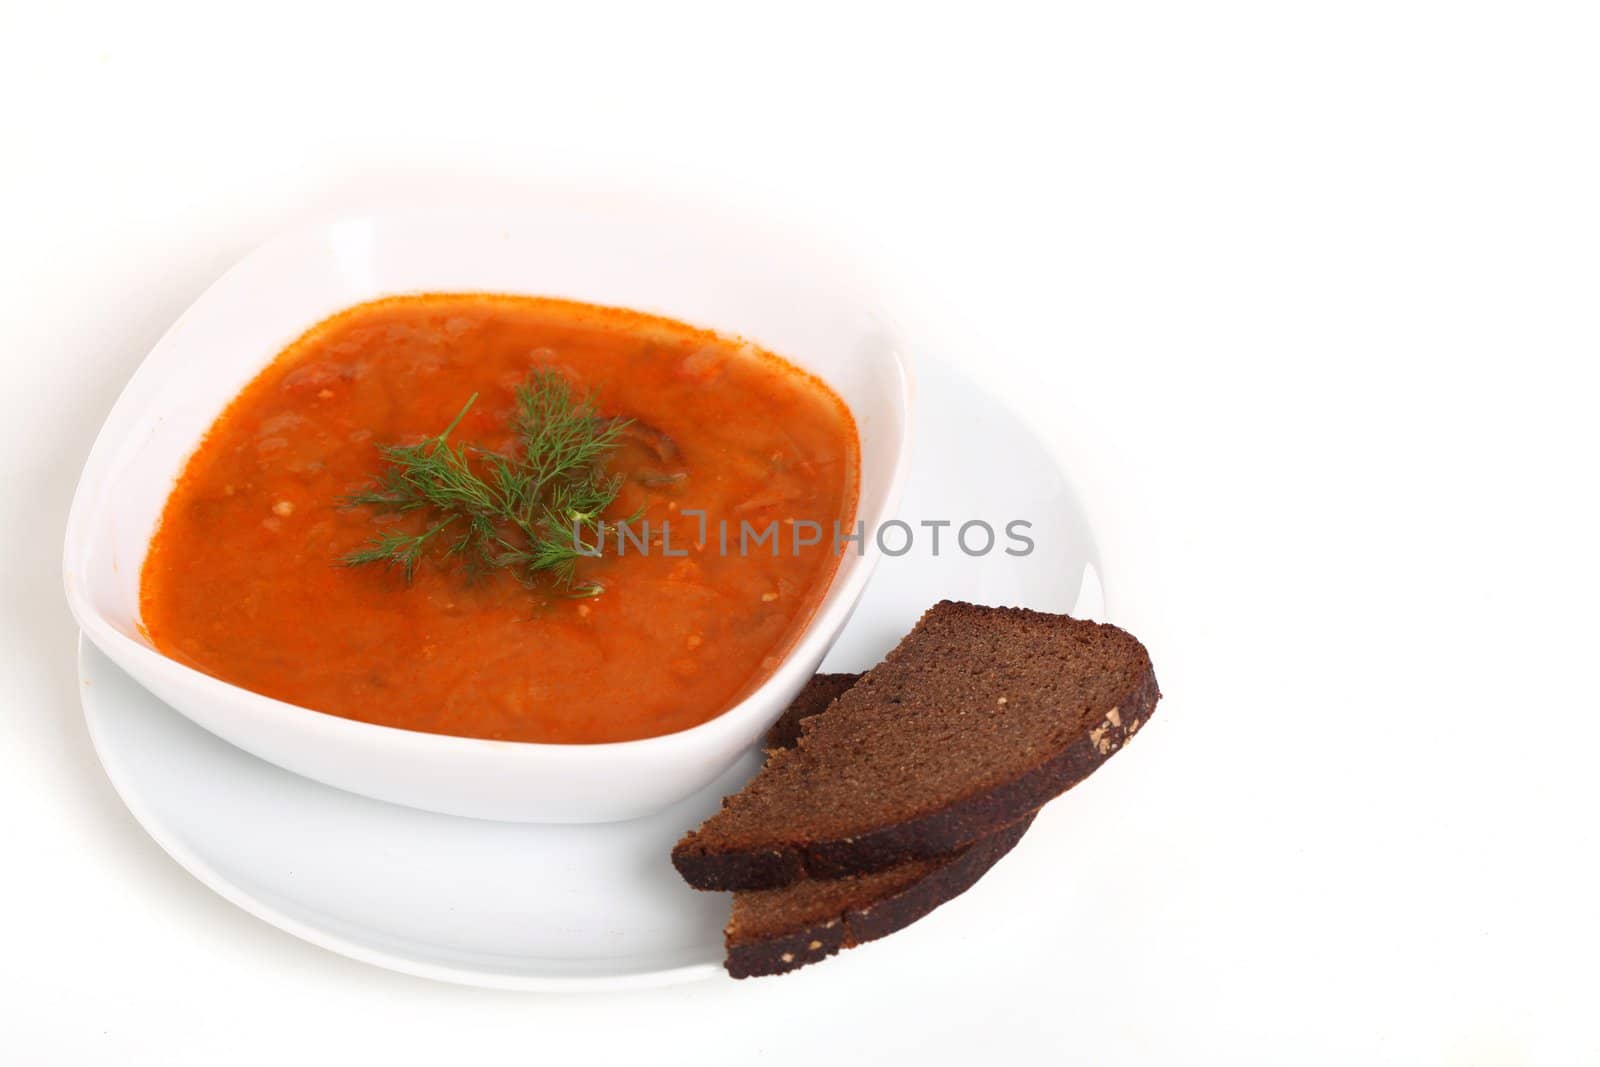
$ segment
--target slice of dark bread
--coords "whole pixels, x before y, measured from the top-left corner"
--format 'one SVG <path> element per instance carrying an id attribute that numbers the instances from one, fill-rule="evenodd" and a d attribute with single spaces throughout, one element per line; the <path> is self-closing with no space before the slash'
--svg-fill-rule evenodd
<path id="1" fill-rule="evenodd" d="M 804 879 L 780 888 L 734 892 L 730 921 L 725 928 L 726 970 L 734 978 L 781 974 L 904 928 L 970 888 L 1021 839 L 1034 817 L 1031 813 L 1009 827 L 989 835 L 947 858 L 908 861 L 878 872 L 834 879 Z"/>
<path id="2" fill-rule="evenodd" d="M 673 862 L 686 881 L 701 889 L 746 890 L 780 887 L 807 877 L 823 879 L 876 872 L 914 860 L 946 857 L 1019 820 L 1094 771 L 1148 720 L 1160 696 L 1150 658 L 1136 638 L 1113 626 L 1021 609 L 996 608 L 946 601 L 932 607 L 897 648 L 804 725 L 795 748 L 773 752 L 761 773 L 673 850 Z"/>
<path id="3" fill-rule="evenodd" d="M 768 751 L 793 747 L 798 740 L 803 720 L 821 712 L 862 675 L 846 673 L 818 673 L 809 680 L 791 704 L 767 733 L 764 746 Z"/>
<path id="4" fill-rule="evenodd" d="M 781 974 L 902 929 L 969 888 L 1020 840 L 1033 818 L 1032 814 L 946 858 L 910 861 L 873 873 L 834 879 L 804 879 L 779 888 L 733 893 L 731 917 L 725 929 L 726 969 L 733 978 Z M 823 712 L 860 674 L 818 674 L 808 682 L 767 736 L 768 754 L 797 745 L 803 721 Z"/>

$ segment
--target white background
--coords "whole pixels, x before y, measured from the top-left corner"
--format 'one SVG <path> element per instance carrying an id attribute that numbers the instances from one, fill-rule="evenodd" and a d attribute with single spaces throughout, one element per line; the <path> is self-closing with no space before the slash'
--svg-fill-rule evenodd
<path id="1" fill-rule="evenodd" d="M 950 1062 L 1559 1064 L 1600 1061 L 1595 758 L 1597 358 L 1600 354 L 1600 35 L 1587 6 L 1531 3 L 1113 3 L 1043 8 L 840 5 L 315 5 L 54 5 L 5 0 L 0 6 L 0 568 L 0 1061 L 19 1064 L 472 1063 Z M 1115 618 L 1147 640 L 1168 697 L 1126 756 L 1045 814 L 1025 844 L 967 896 L 897 937 L 783 979 L 590 997 L 495 994 L 392 975 L 309 947 L 235 910 L 182 873 L 126 816 L 95 764 L 75 701 L 74 631 L 59 593 L 59 541 L 71 488 L 99 421 L 146 349 L 213 278 L 258 241 L 309 217 L 405 201 L 465 181 L 502 194 L 570 183 L 685 193 L 809 227 L 846 245 L 881 276 L 922 350 L 967 363 L 1045 432 L 1086 499 L 1105 543 Z"/>

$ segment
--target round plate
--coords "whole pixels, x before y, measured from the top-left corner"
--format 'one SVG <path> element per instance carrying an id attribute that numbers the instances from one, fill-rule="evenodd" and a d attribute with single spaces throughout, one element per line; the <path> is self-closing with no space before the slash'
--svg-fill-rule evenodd
<path id="1" fill-rule="evenodd" d="M 283 930 L 344 955 L 410 974 L 481 986 L 549 991 L 636 987 L 685 981 L 720 974 L 727 895 L 692 891 L 678 878 L 667 857 L 674 842 L 752 774 L 760 760 L 752 752 L 706 791 L 650 818 L 614 824 L 559 826 L 482 822 L 385 804 L 313 782 L 247 755 L 166 707 L 85 642 L 79 642 L 82 694 L 89 732 L 112 783 L 136 819 L 180 865 L 223 897 Z M 885 559 L 824 670 L 861 670 L 880 659 L 933 602 L 947 598 L 1098 616 L 1103 603 L 1087 519 L 1053 458 L 1032 433 L 974 382 L 942 364 L 919 365 L 919 425 L 901 516 L 912 536 L 909 551 Z M 996 549 L 970 556 L 956 542 L 959 526 L 979 519 L 997 531 Z M 1006 524 L 1021 520 L 1035 547 L 1028 555 L 1007 555 Z M 885 536 L 886 551 L 899 552 L 907 531 L 895 527 Z M 986 538 L 973 526 L 966 544 L 976 551 Z"/>

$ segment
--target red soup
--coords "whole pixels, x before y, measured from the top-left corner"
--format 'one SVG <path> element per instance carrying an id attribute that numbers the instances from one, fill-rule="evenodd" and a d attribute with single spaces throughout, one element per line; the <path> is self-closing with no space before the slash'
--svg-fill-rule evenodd
<path id="1" fill-rule="evenodd" d="M 243 390 L 212 427 L 170 496 L 142 572 L 141 609 L 145 630 L 163 653 L 228 682 L 304 707 L 387 726 L 463 736 L 569 744 L 640 739 L 688 728 L 722 713 L 766 679 L 813 615 L 837 565 L 834 534 L 854 521 L 860 448 L 847 407 L 822 383 L 758 347 L 654 316 L 555 300 L 464 293 L 394 298 L 354 307 L 310 329 Z"/>

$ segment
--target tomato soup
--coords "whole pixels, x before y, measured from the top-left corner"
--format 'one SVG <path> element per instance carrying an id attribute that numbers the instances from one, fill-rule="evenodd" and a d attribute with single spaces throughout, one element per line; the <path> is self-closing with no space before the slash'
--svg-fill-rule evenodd
<path id="1" fill-rule="evenodd" d="M 444 294 L 386 299 L 352 308 L 310 329 L 249 384 L 212 426 L 169 498 L 142 572 L 141 614 L 148 636 L 164 654 L 233 684 L 307 708 L 394 727 L 460 736 L 554 743 L 612 742 L 656 736 L 696 725 L 727 710 L 768 676 L 811 619 L 837 567 L 836 529 L 850 530 L 857 501 L 860 450 L 850 411 L 824 384 L 751 344 L 641 313 L 554 300 L 482 294 Z M 440 534 L 420 553 L 409 579 L 401 566 L 349 565 L 353 555 L 383 536 L 417 537 L 438 520 L 428 508 L 382 510 L 351 503 L 391 463 L 379 446 L 417 444 L 445 431 L 462 456 L 516 455 L 517 389 L 533 376 L 554 374 L 588 400 L 596 423 L 621 428 L 597 465 L 616 492 L 603 517 L 629 521 L 627 539 L 607 530 L 598 556 L 577 558 L 568 582 L 531 580 L 503 568 L 467 566 Z"/>

